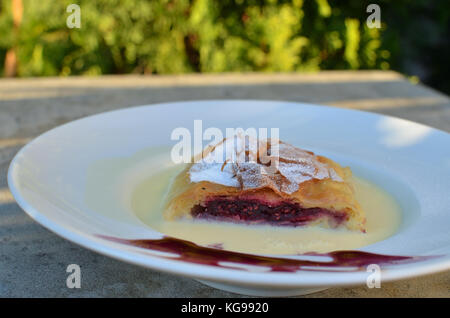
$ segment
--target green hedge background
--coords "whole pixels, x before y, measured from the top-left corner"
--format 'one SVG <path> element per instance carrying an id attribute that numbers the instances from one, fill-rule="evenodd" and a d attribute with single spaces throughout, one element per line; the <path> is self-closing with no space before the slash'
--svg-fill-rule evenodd
<path id="1" fill-rule="evenodd" d="M 148 0 L 144 1 L 118 0 L 23 0 L 23 20 L 18 30 L 14 30 L 10 0 L 0 0 L 0 71 L 3 75 L 6 52 L 12 47 L 16 48 L 18 63 L 18 76 L 56 76 L 136 73 L 145 74 L 166 74 L 196 72 L 283 72 L 340 69 L 393 69 L 422 80 L 428 84 L 448 93 L 450 89 L 447 73 L 449 69 L 449 25 L 450 1 L 403 0 L 374 2 L 381 6 L 382 29 L 368 29 L 366 7 L 370 2 L 359 1 L 297 0 L 290 1 L 264 0 Z M 66 6 L 75 2 L 81 6 L 81 29 L 69 29 L 66 25 Z"/>

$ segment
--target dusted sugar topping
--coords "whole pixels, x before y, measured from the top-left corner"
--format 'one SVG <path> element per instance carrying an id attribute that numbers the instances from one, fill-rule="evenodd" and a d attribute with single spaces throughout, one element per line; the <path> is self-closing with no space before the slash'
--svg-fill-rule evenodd
<path id="1" fill-rule="evenodd" d="M 190 168 L 189 173 L 191 182 L 197 182 L 206 181 L 227 186 L 237 187 L 243 190 L 269 188 L 278 193 L 292 194 L 297 191 L 302 183 L 315 179 L 320 180 L 328 179 L 339 182 L 343 182 L 342 178 L 338 175 L 334 169 L 327 164 L 320 161 L 314 153 L 298 148 L 278 140 L 270 139 L 258 140 L 248 136 L 236 135 L 230 138 L 226 138 L 215 145 L 209 146 L 203 151 L 202 156 L 197 156 L 196 161 Z"/>

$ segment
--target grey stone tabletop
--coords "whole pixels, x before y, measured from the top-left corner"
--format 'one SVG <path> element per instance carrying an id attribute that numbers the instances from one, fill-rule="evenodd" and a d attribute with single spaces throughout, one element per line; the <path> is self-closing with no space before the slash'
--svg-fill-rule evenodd
<path id="1" fill-rule="evenodd" d="M 191 279 L 155 271 L 124 263 L 89 251 L 61 238 L 45 229 L 34 221 L 19 208 L 8 189 L 6 176 L 9 163 L 18 150 L 31 139 L 45 131 L 66 122 L 89 115 L 115 109 L 139 105 L 173 101 L 212 99 L 260 99 L 308 102 L 363 110 L 390 115 L 411 120 L 450 132 L 450 99 L 443 94 L 417 83 L 412 83 L 398 73 L 375 71 L 342 72 L 334 71 L 309 74 L 240 74 L 161 76 L 118 76 L 18 79 L 0 79 L 0 297 L 240 297 L 234 294 L 213 289 Z M 370 289 L 365 286 L 334 288 L 309 295 L 305 297 L 450 297 L 450 271 L 427 276 L 382 284 L 380 289 Z M 73 263 L 79 264 L 82 271 L 81 289 L 66 288 L 67 266 Z"/>

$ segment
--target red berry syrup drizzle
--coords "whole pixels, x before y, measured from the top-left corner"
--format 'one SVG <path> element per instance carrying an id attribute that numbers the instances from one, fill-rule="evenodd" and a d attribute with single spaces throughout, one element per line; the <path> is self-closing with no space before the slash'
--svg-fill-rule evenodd
<path id="1" fill-rule="evenodd" d="M 355 267 L 354 271 L 360 270 L 371 264 L 383 265 L 396 264 L 401 264 L 428 259 L 435 256 L 408 256 L 386 255 L 370 253 L 361 251 L 336 251 L 324 254 L 310 253 L 302 255 L 326 256 L 332 259 L 329 261 L 322 261 L 303 260 L 265 256 L 235 252 L 214 248 L 200 246 L 192 242 L 166 236 L 159 239 L 125 239 L 100 235 L 96 236 L 112 241 L 151 250 L 178 254 L 179 258 L 165 257 L 170 259 L 179 260 L 190 263 L 229 268 L 231 266 L 222 266 L 220 262 L 234 263 L 247 265 L 268 267 L 273 272 L 295 272 L 299 270 L 316 270 L 325 271 L 320 267 L 327 267 L 327 270 L 332 271 L 333 266 L 338 271 L 340 267 Z"/>

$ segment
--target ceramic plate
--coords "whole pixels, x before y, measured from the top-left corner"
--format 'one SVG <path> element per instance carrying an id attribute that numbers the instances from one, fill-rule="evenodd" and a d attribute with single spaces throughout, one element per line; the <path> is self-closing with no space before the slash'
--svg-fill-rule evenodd
<path id="1" fill-rule="evenodd" d="M 9 187 L 18 204 L 36 221 L 60 236 L 84 247 L 117 259 L 154 269 L 194 278 L 212 286 L 230 291 L 252 295 L 279 296 L 302 294 L 333 286 L 365 284 L 370 274 L 367 269 L 369 262 L 380 265 L 382 283 L 450 269 L 450 195 L 450 134 L 412 122 L 371 113 L 289 102 L 228 100 L 224 101 L 194 101 L 142 106 L 104 113 L 77 120 L 46 132 L 21 149 L 11 163 L 8 174 Z M 291 256 L 277 256 L 235 253 L 224 250 L 198 246 L 190 242 L 165 237 L 145 224 L 128 209 L 126 203 L 129 190 L 120 186 L 120 176 L 115 176 L 113 167 L 107 178 L 111 178 L 111 185 L 117 192 L 117 197 L 100 196 L 97 201 L 115 205 L 110 215 L 99 213 L 93 205 L 87 204 L 87 183 L 94 164 L 109 159 L 139 158 L 137 154 L 154 147 L 172 147 L 176 142 L 171 139 L 171 132 L 178 127 L 193 128 L 193 121 L 201 118 L 203 127 L 217 127 L 224 130 L 228 127 L 280 127 L 280 139 L 297 146 L 317 152 L 352 168 L 354 173 L 376 184 L 393 196 L 401 207 L 402 221 L 398 231 L 387 239 L 354 251 L 338 251 L 324 255 L 311 254 Z M 152 162 L 143 163 L 136 159 L 136 169 L 144 169 L 151 167 Z M 155 161 L 153 168 L 165 165 Z"/>

